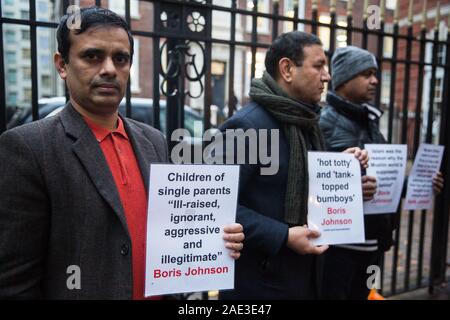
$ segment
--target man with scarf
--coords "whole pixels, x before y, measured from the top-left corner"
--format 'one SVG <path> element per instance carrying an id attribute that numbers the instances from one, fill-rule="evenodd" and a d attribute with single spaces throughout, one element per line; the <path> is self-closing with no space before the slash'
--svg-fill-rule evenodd
<path id="1" fill-rule="evenodd" d="M 236 264 L 235 289 L 230 291 L 221 291 L 220 299 L 313 299 L 317 297 L 318 278 L 321 274 L 316 258 L 326 250 L 328 246 L 314 246 L 310 239 L 320 237 L 319 232 L 311 230 L 306 226 L 307 220 L 308 178 L 307 153 L 310 150 L 324 150 L 324 143 L 318 124 L 320 108 L 317 104 L 324 89 L 324 83 L 331 79 L 326 69 L 327 61 L 321 42 L 316 36 L 298 31 L 294 31 L 280 36 L 273 42 L 267 53 L 265 63 L 266 71 L 261 79 L 253 79 L 250 91 L 251 102 L 223 124 L 220 128 L 226 140 L 230 129 L 253 130 L 260 133 L 262 129 L 268 132 L 267 145 L 256 144 L 261 148 L 271 149 L 272 144 L 278 144 L 279 156 L 277 165 L 278 169 L 275 174 L 267 175 L 261 169 L 268 166 L 259 160 L 256 164 L 247 162 L 240 167 L 239 196 L 237 215 L 237 221 L 243 225 L 246 236 L 243 254 Z M 346 151 L 355 154 L 363 166 L 367 164 L 367 152 L 353 148 Z M 247 140 L 245 148 L 248 154 L 252 143 Z M 274 130 L 280 135 L 273 134 Z"/>
<path id="2" fill-rule="evenodd" d="M 340 151 L 352 146 L 358 146 L 362 148 L 368 143 L 382 144 L 386 142 L 378 127 L 378 121 L 383 112 L 379 109 L 368 104 L 375 96 L 378 81 L 376 77 L 378 66 L 374 55 L 367 51 L 353 46 L 349 46 L 342 48 L 338 48 L 332 58 L 331 66 L 333 91 L 329 91 L 327 95 L 327 106 L 322 109 L 319 125 L 325 138 L 327 150 L 334 151 Z M 377 214 L 364 216 L 366 243 L 331 246 L 324 256 L 324 273 L 321 297 L 325 299 L 367 299 L 369 292 L 366 282 L 369 276 L 366 269 L 372 265 L 380 266 L 383 253 L 392 246 L 392 232 L 395 227 L 395 216 L 391 214 Z M 443 178 L 439 172 L 433 181 L 435 191 L 440 192 L 443 186 Z M 375 177 L 363 176 L 363 181 L 376 183 Z M 373 197 L 364 195 L 364 200 L 369 200 Z"/>

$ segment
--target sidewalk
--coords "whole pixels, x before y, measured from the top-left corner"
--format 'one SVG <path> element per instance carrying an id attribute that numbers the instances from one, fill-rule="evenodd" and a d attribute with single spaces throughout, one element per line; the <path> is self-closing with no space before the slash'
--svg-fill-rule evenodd
<path id="1" fill-rule="evenodd" d="M 388 300 L 450 300 L 450 282 L 442 284 L 441 286 L 435 286 L 433 295 L 428 294 L 428 288 L 424 288 L 409 292 L 389 297 Z"/>

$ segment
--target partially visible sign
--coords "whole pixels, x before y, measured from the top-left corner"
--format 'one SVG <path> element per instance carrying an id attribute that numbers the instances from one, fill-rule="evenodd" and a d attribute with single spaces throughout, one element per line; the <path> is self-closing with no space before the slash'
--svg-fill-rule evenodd
<path id="1" fill-rule="evenodd" d="M 432 177 L 438 172 L 441 165 L 444 150 L 444 146 L 427 144 L 421 144 L 418 149 L 414 163 L 408 181 L 407 193 L 403 209 L 405 210 L 430 209 L 432 205 L 433 194 Z"/>
<path id="2" fill-rule="evenodd" d="M 369 166 L 366 171 L 368 176 L 374 176 L 377 180 L 377 191 L 373 200 L 364 202 L 364 214 L 396 213 L 401 196 L 405 177 L 407 151 L 407 146 L 398 144 L 366 144 L 364 148 L 368 151 L 369 157 Z"/>

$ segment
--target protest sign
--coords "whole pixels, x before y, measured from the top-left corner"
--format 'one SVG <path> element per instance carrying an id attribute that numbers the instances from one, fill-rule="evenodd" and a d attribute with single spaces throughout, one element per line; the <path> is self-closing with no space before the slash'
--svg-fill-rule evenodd
<path id="1" fill-rule="evenodd" d="M 308 152 L 309 188 L 308 215 L 308 228 L 320 231 L 322 236 L 313 240 L 315 245 L 332 244 L 355 243 L 364 242 L 364 223 L 362 197 L 361 174 L 359 161 L 352 154 L 325 152 Z"/>
<path id="2" fill-rule="evenodd" d="M 403 210 L 429 209 L 431 208 L 433 195 L 432 178 L 435 173 L 438 172 L 440 167 L 444 150 L 443 146 L 427 144 L 421 144 L 418 149 L 412 169 L 408 180 L 407 193 Z"/>
<path id="3" fill-rule="evenodd" d="M 368 176 L 376 177 L 377 181 L 377 191 L 372 201 L 364 201 L 364 214 L 395 213 L 398 207 L 403 187 L 405 175 L 407 152 L 407 146 L 396 144 L 366 144 L 364 148 L 368 151 L 369 157 L 369 166 L 366 172 Z"/>
<path id="4" fill-rule="evenodd" d="M 234 289 L 234 261 L 229 254 L 229 250 L 225 248 L 223 238 L 223 227 L 228 224 L 234 223 L 236 210 L 239 173 L 239 166 L 211 165 L 179 165 L 153 164 L 150 171 L 149 198 L 147 228 L 146 269 L 145 296 L 177 293 L 203 291 L 218 289 Z"/>

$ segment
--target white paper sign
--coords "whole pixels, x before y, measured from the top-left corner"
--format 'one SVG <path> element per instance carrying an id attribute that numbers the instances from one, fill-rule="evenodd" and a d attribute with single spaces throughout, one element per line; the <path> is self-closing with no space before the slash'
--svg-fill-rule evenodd
<path id="1" fill-rule="evenodd" d="M 321 236 L 313 241 L 315 245 L 331 244 L 360 243 L 365 241 L 360 163 L 352 154 L 325 152 L 308 152 L 309 188 L 308 215 L 308 228 L 321 231 Z"/>
<path id="2" fill-rule="evenodd" d="M 430 209 L 432 205 L 433 194 L 432 179 L 433 175 L 438 172 L 441 164 L 444 150 L 444 146 L 425 144 L 421 144 L 418 149 L 412 169 L 408 180 L 407 193 L 403 209 L 405 210 Z"/>
<path id="3" fill-rule="evenodd" d="M 224 247 L 223 232 L 223 226 L 235 222 L 239 173 L 239 166 L 223 165 L 180 165 L 152 164 L 150 171 L 149 198 L 147 228 L 146 267 L 145 296 L 177 293 L 202 291 L 234 288 L 234 260 L 229 256 L 230 251 Z"/>
<path id="4" fill-rule="evenodd" d="M 376 177 L 377 181 L 377 191 L 373 200 L 364 202 L 364 214 L 396 213 L 401 196 L 405 177 L 407 153 L 407 146 L 398 144 L 366 144 L 364 148 L 368 151 L 369 157 L 369 166 L 366 171 L 366 175 Z"/>

